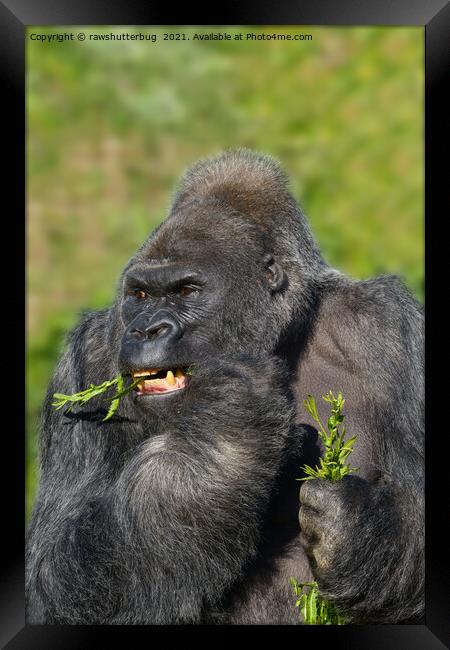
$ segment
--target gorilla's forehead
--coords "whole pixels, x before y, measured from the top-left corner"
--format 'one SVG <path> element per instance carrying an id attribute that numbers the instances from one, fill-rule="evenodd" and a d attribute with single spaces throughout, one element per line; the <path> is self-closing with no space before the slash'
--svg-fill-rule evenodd
<path id="1" fill-rule="evenodd" d="M 233 258 L 249 248 L 257 254 L 263 243 L 263 234 L 260 228 L 246 219 L 241 215 L 219 201 L 209 199 L 200 201 L 193 201 L 170 215 L 150 238 L 144 248 L 146 257 L 151 262 L 156 264 L 167 263 L 176 259 L 184 259 L 205 260 L 221 257 Z"/>
<path id="2" fill-rule="evenodd" d="M 165 267 L 173 265 L 173 262 L 168 258 L 163 258 L 159 259 L 155 258 L 146 258 L 146 264 L 147 268 L 152 269 L 158 270 L 160 268 L 165 268 Z"/>
<path id="3" fill-rule="evenodd" d="M 208 266 L 199 264 L 198 260 L 154 259 L 145 259 L 136 262 L 131 268 L 131 270 L 141 272 L 156 278 L 167 276 L 171 278 L 184 278 L 189 275 L 192 280 L 200 279 L 201 274 L 200 270 L 201 266 Z"/>
<path id="4" fill-rule="evenodd" d="M 220 243 L 216 241 L 211 236 L 204 236 L 200 233 L 193 231 L 180 230 L 180 232 L 162 233 L 153 239 L 149 240 L 143 251 L 143 256 L 140 258 L 145 260 L 146 264 L 155 269 L 176 265 L 207 262 L 217 256 L 221 250 Z"/>
<path id="5" fill-rule="evenodd" d="M 222 264 L 224 259 L 228 258 L 225 251 L 213 237 L 202 235 L 196 232 L 183 230 L 177 231 L 172 229 L 168 232 L 159 230 L 156 234 L 149 239 L 135 257 L 132 266 L 144 267 L 154 275 L 167 272 L 177 273 L 181 269 L 207 269 L 213 267 L 220 259 Z"/>

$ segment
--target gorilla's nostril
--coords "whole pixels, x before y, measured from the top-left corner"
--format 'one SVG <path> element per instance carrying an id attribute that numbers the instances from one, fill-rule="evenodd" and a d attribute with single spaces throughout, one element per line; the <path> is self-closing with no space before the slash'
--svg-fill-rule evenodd
<path id="1" fill-rule="evenodd" d="M 148 335 L 156 337 L 161 336 L 169 332 L 171 328 L 168 326 L 164 325 L 164 326 L 157 327 L 147 332 Z"/>
<path id="2" fill-rule="evenodd" d="M 146 338 L 146 333 L 143 331 L 138 329 L 134 329 L 130 331 L 130 336 L 136 339 L 141 340 L 145 338 Z"/>

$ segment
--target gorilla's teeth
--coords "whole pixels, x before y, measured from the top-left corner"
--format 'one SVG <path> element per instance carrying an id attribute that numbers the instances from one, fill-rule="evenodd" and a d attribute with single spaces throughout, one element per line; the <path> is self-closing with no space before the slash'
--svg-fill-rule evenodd
<path id="1" fill-rule="evenodd" d="M 152 375 L 156 374 L 161 370 L 158 368 L 155 369 L 141 370 L 133 372 L 132 374 L 134 378 L 136 377 Z"/>
<path id="2" fill-rule="evenodd" d="M 183 378 L 184 376 L 184 374 L 182 370 L 181 369 L 177 369 L 175 373 L 175 377 L 178 378 Z"/>
<path id="3" fill-rule="evenodd" d="M 167 383 L 172 386 L 176 384 L 176 380 L 172 371 L 170 370 L 167 371 L 166 379 Z"/>

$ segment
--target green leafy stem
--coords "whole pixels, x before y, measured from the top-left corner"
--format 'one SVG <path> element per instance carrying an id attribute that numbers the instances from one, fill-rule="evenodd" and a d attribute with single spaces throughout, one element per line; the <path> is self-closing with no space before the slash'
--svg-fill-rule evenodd
<path id="1" fill-rule="evenodd" d="M 343 424 L 344 419 L 343 408 L 345 401 L 340 392 L 335 396 L 331 390 L 321 398 L 331 405 L 331 413 L 327 420 L 327 432 L 318 414 L 316 403 L 312 395 L 308 395 L 304 403 L 306 409 L 318 426 L 318 433 L 325 447 L 325 454 L 320 460 L 320 465 L 313 468 L 305 464 L 302 469 L 306 476 L 296 480 L 302 481 L 316 478 L 334 481 L 340 480 L 345 476 L 359 469 L 347 466 L 346 459 L 353 450 L 356 436 L 345 440 L 346 430 Z M 300 583 L 294 578 L 290 578 L 290 583 L 297 598 L 296 604 L 306 625 L 341 625 L 346 624 L 346 620 L 338 611 L 334 605 L 321 596 L 316 581 Z"/>
<path id="2" fill-rule="evenodd" d="M 298 583 L 295 578 L 290 578 L 291 585 L 297 598 L 296 604 L 304 620 L 304 623 L 310 625 L 344 625 L 346 622 L 344 618 L 338 611 L 334 605 L 330 603 L 320 595 L 316 581 L 302 583 Z"/>
<path id="3" fill-rule="evenodd" d="M 320 460 L 320 465 L 312 468 L 306 464 L 302 469 L 307 476 L 297 480 L 310 480 L 314 478 L 328 479 L 334 481 L 342 479 L 346 475 L 359 469 L 350 467 L 344 461 L 352 451 L 357 436 L 345 440 L 346 430 L 343 424 L 344 416 L 342 412 L 345 401 L 340 392 L 336 398 L 330 390 L 322 399 L 326 402 L 331 404 L 331 414 L 327 421 L 328 433 L 325 429 L 319 417 L 315 401 L 311 394 L 304 402 L 304 407 L 318 425 L 318 433 L 325 447 L 325 455 Z"/>
<path id="4" fill-rule="evenodd" d="M 141 376 L 125 388 L 125 376 L 120 372 L 114 379 L 106 381 L 99 385 L 90 384 L 88 388 L 78 393 L 67 395 L 59 393 L 54 393 L 55 400 L 52 404 L 57 410 L 62 408 L 68 404 L 68 407 L 65 412 L 70 412 L 77 403 L 81 407 L 88 401 L 94 397 L 101 395 L 114 386 L 116 386 L 117 393 L 112 398 L 108 398 L 111 402 L 109 409 L 103 421 L 109 420 L 117 411 L 121 397 L 132 391 L 142 380 Z"/>

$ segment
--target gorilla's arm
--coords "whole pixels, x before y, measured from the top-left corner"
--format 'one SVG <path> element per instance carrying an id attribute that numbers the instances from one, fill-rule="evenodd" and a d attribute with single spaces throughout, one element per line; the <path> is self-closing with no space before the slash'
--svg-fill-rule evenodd
<path id="1" fill-rule="evenodd" d="M 281 370 L 274 361 L 247 361 L 200 364 L 188 392 L 175 413 L 139 439 L 136 426 L 123 428 L 120 421 L 101 424 L 93 419 L 71 420 L 46 404 L 41 486 L 29 532 L 27 573 L 28 621 L 34 623 L 153 623 L 200 622 L 203 609 L 213 606 L 227 587 L 240 576 L 244 563 L 255 555 L 259 536 L 258 528 L 281 458 L 292 415 Z M 82 359 L 91 359 L 87 349 L 94 345 L 96 358 L 107 358 L 97 318 L 80 328 L 58 368 L 50 393 L 55 388 L 62 392 L 81 389 L 74 379 Z M 132 418 L 131 400 L 118 411 Z M 89 367 L 80 375 L 89 376 Z"/>
<path id="2" fill-rule="evenodd" d="M 336 483 L 322 480 L 307 481 L 300 489 L 300 514 L 301 538 L 322 592 L 345 611 L 349 620 L 357 622 L 418 622 L 424 614 L 424 466 L 423 443 L 423 315 L 421 309 L 398 281 L 388 278 L 364 282 L 337 284 L 331 293 L 318 325 L 318 333 L 305 362 L 306 386 L 319 371 L 325 384 L 316 387 L 318 397 L 325 389 L 341 390 L 346 398 L 347 428 L 350 435 L 358 434 L 355 452 L 349 457 L 350 465 L 360 467 L 358 474 L 348 476 Z"/>
<path id="3" fill-rule="evenodd" d="M 304 547 L 309 555 L 312 569 L 318 581 L 322 594 L 337 604 L 352 623 L 418 623 L 424 614 L 423 507 L 418 485 L 410 487 L 404 484 L 376 485 L 357 476 L 344 477 L 340 484 L 324 480 L 307 482 L 301 490 L 300 522 Z"/>

